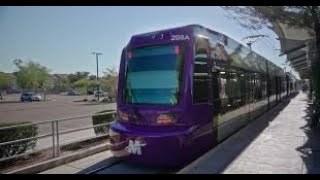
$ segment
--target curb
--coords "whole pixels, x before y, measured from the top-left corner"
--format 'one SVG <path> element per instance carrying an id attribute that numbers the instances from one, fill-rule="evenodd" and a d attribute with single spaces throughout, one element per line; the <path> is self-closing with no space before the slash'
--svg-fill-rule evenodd
<path id="1" fill-rule="evenodd" d="M 85 150 L 75 153 L 48 160 L 43 162 L 16 170 L 14 170 L 3 174 L 35 174 L 46 170 L 52 168 L 71 162 L 77 160 L 109 149 L 109 145 L 111 144 L 105 143 L 94 147 L 88 148 L 90 149 Z"/>
<path id="2" fill-rule="evenodd" d="M 20 101 L 15 101 L 11 100 L 13 101 L 8 101 L 4 100 L 2 101 L 1 99 L 0 104 L 14 103 L 20 103 Z"/>

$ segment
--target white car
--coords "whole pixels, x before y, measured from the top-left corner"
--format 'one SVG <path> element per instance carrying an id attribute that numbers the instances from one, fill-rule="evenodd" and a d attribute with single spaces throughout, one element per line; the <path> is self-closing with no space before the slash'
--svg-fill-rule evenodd
<path id="1" fill-rule="evenodd" d="M 33 102 L 34 101 L 41 101 L 42 99 L 41 95 L 39 94 L 33 94 L 31 98 Z"/>
<path id="2" fill-rule="evenodd" d="M 107 92 L 99 91 L 100 92 L 96 91 L 94 92 L 95 98 L 96 96 L 97 98 L 99 93 L 99 97 L 104 97 L 108 96 L 108 93 Z"/>

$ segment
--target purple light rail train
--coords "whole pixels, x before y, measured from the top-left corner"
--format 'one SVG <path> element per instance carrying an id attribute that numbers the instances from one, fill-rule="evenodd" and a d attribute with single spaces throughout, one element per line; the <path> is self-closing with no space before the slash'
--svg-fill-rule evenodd
<path id="1" fill-rule="evenodd" d="M 284 72 L 281 68 L 227 36 L 199 25 L 190 25 L 181 27 L 143 34 L 133 36 L 127 46 L 123 49 L 120 64 L 117 102 L 118 118 L 110 127 L 111 150 L 115 156 L 120 157 L 127 161 L 147 165 L 164 166 L 168 167 L 185 165 L 201 155 L 265 112 L 272 108 L 283 99 L 297 91 L 297 81 L 293 75 Z"/>

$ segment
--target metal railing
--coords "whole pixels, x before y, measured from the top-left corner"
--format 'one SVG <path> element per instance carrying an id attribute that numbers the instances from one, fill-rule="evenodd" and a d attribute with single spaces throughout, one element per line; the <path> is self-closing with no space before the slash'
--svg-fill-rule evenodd
<path id="1" fill-rule="evenodd" d="M 50 124 L 51 128 L 51 132 L 43 135 L 38 135 L 34 137 L 31 137 L 4 142 L 0 142 L 0 147 L 6 145 L 8 145 L 26 141 L 37 139 L 37 140 L 47 138 L 51 136 L 52 136 L 52 146 L 50 147 L 29 151 L 31 152 L 26 152 L 19 154 L 2 158 L 1 157 L 0 162 L 3 162 L 8 160 L 25 156 L 32 154 L 52 148 L 52 158 L 59 157 L 60 155 L 61 146 L 60 141 L 60 136 L 64 134 L 69 134 L 90 129 L 93 129 L 97 127 L 106 127 L 108 128 L 111 122 L 106 123 L 102 123 L 90 126 L 80 127 L 82 128 L 69 129 L 64 131 L 60 131 L 59 128 L 59 124 L 62 122 L 70 121 L 85 118 L 90 118 L 94 116 L 101 115 L 107 115 L 116 114 L 116 110 L 112 111 L 111 111 L 103 113 L 93 114 L 80 116 L 63 118 L 45 121 L 39 122 L 24 123 L 24 124 L 6 126 L 2 127 L 0 127 L 0 131 L 22 127 L 32 126 L 35 125 Z M 98 138 L 101 137 L 106 136 L 109 134 L 107 133 L 102 135 L 97 135 L 93 138 Z M 71 142 L 63 145 L 71 144 L 82 140 L 79 140 Z"/>

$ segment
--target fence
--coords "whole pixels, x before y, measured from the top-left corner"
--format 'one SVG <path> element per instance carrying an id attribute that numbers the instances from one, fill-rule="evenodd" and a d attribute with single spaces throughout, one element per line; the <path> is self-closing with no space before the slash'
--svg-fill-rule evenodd
<path id="1" fill-rule="evenodd" d="M 78 128 L 69 129 L 62 131 L 60 130 L 59 125 L 63 122 L 72 121 L 77 120 L 83 118 L 90 118 L 94 116 L 95 115 L 111 115 L 116 114 L 116 111 L 108 111 L 110 112 L 96 114 L 92 115 L 85 115 L 81 116 L 64 118 L 51 120 L 40 122 L 35 122 L 8 126 L 0 127 L 0 131 L 17 128 L 20 127 L 24 127 L 37 125 L 45 125 L 43 124 L 49 125 L 50 129 L 51 129 L 50 133 L 49 133 L 42 135 L 38 135 L 34 137 L 19 139 L 14 140 L 0 143 L 0 147 L 6 145 L 14 144 L 16 143 L 23 142 L 36 139 L 37 140 L 47 138 L 51 138 L 52 143 L 51 144 L 52 146 L 48 148 L 48 147 L 41 148 L 37 150 L 32 150 L 31 152 L 27 152 L 7 157 L 2 158 L 0 159 L 0 163 L 8 160 L 21 157 L 45 150 L 52 149 L 52 158 L 59 157 L 61 148 L 60 139 L 61 135 L 69 134 L 96 128 L 97 127 L 104 127 L 102 126 L 109 128 L 109 126 L 111 122 L 106 123 L 102 123 L 95 125 Z M 108 133 L 100 135 L 96 135 L 95 138 L 106 136 L 108 136 Z M 77 142 L 75 141 L 73 142 L 68 142 L 71 143 Z M 77 141 L 81 141 L 82 140 L 77 140 Z"/>

